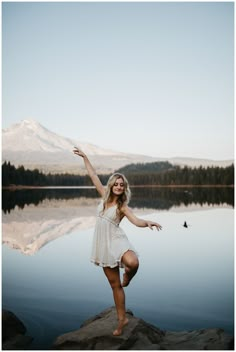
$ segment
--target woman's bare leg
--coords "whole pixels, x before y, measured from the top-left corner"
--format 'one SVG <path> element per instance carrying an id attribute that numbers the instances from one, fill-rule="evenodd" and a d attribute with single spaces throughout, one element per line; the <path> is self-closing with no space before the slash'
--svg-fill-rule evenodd
<path id="1" fill-rule="evenodd" d="M 114 268 L 106 267 L 103 268 L 103 269 L 113 291 L 114 302 L 115 302 L 117 312 L 118 320 L 118 325 L 116 329 L 114 330 L 113 334 L 114 336 L 118 336 L 122 334 L 123 327 L 127 324 L 128 324 L 128 319 L 126 318 L 125 299 L 125 295 L 122 285 L 121 287 L 119 268 L 118 266 Z"/>
<path id="2" fill-rule="evenodd" d="M 133 278 L 137 271 L 139 266 L 139 261 L 137 256 L 133 251 L 129 250 L 126 252 L 125 252 L 122 258 L 122 263 L 124 264 L 125 268 L 125 272 L 123 275 L 123 280 L 122 287 L 124 287 L 128 286 L 132 278 Z"/>

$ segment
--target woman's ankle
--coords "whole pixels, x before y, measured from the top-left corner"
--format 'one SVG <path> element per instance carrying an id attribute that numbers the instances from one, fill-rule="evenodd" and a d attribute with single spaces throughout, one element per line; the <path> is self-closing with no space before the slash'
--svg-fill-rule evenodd
<path id="1" fill-rule="evenodd" d="M 118 324 L 117 328 L 113 331 L 113 335 L 115 336 L 119 336 L 123 333 L 123 329 L 125 325 L 127 325 L 129 321 L 127 317 L 125 316 L 124 318 L 120 319 L 118 319 Z"/>

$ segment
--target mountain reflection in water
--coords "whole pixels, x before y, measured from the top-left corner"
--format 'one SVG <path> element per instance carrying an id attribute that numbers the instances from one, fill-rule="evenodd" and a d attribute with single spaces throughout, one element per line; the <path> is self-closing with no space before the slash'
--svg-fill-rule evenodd
<path id="1" fill-rule="evenodd" d="M 140 255 L 140 267 L 137 275 L 127 289 L 127 308 L 132 310 L 135 315 L 164 330 L 178 331 L 217 327 L 221 327 L 231 334 L 234 332 L 234 231 L 233 188 L 132 188 L 132 196 L 130 206 L 138 216 L 158 222 L 162 225 L 162 231 L 152 231 L 148 228 L 137 228 L 124 218 L 120 225 Z M 95 189 L 36 189 L 17 191 L 3 191 L 2 231 L 3 235 L 2 264 L 2 307 L 13 312 L 24 322 L 28 334 L 34 338 L 31 350 L 49 350 L 56 337 L 66 332 L 78 329 L 83 322 L 114 303 L 103 269 L 89 263 L 97 206 L 100 200 Z M 187 227 L 183 226 L 186 220 Z"/>
<path id="2" fill-rule="evenodd" d="M 41 189 L 10 191 L 3 191 L 2 239 L 3 243 L 14 249 L 18 249 L 24 254 L 30 255 L 34 254 L 45 245 L 55 239 L 78 230 L 89 229 L 95 225 L 96 217 L 96 208 L 100 200 L 95 189 L 82 189 Z M 142 215 L 159 210 L 177 209 L 183 206 L 192 208 L 207 205 L 220 205 L 233 206 L 233 190 L 230 188 L 164 188 L 149 188 L 132 188 L 132 198 L 130 205 L 134 210 L 136 214 L 142 213 Z"/>
<path id="3" fill-rule="evenodd" d="M 68 234 L 77 230 L 81 230 L 93 227 L 95 223 L 96 205 L 96 201 L 90 199 L 80 198 L 81 199 L 63 200 L 50 200 L 46 199 L 36 206 L 34 205 L 26 205 L 23 210 L 16 209 L 2 216 L 3 243 L 15 249 L 19 249 L 22 253 L 30 255 L 34 254 L 42 247 L 49 242 L 64 235 Z"/>

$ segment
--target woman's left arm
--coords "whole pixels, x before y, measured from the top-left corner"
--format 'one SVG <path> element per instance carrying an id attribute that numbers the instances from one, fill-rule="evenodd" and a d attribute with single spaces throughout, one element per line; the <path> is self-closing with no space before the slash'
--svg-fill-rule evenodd
<path id="1" fill-rule="evenodd" d="M 131 209 L 127 206 L 123 206 L 121 209 L 122 213 L 127 217 L 129 221 L 138 227 L 149 227 L 152 231 L 155 226 L 157 230 L 161 230 L 162 228 L 163 227 L 159 224 L 155 222 L 147 220 L 141 219 L 135 216 Z"/>

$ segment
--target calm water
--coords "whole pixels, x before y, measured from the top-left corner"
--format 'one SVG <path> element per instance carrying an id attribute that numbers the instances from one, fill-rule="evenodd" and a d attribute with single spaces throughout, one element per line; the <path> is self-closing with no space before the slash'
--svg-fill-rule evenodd
<path id="1" fill-rule="evenodd" d="M 138 274 L 126 290 L 127 308 L 131 309 L 135 315 L 163 329 L 176 330 L 220 327 L 232 334 L 234 330 L 234 198 L 232 189 L 165 189 L 132 189 L 133 197 L 130 205 L 138 216 L 157 221 L 164 227 L 161 232 L 136 227 L 124 219 L 121 224 L 140 256 L 140 266 Z M 34 339 L 31 349 L 48 349 L 58 335 L 78 328 L 83 321 L 113 304 L 112 294 L 102 270 L 89 262 L 96 208 L 99 201 L 95 189 L 65 190 L 37 190 L 10 192 L 4 190 L 2 203 L 3 241 L 2 260 L 3 264 L 2 281 L 2 300 L 3 308 L 13 311 L 26 325 L 28 332 Z M 190 224 L 188 228 L 183 227 L 184 221 Z"/>

